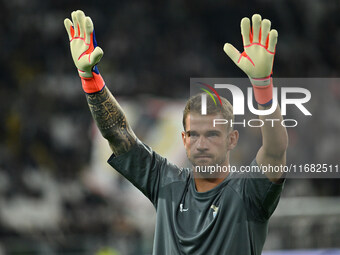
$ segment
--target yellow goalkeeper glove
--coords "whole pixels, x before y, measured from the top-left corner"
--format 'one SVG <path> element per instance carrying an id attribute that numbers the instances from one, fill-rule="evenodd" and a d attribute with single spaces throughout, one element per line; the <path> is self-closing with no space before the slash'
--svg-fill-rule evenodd
<path id="1" fill-rule="evenodd" d="M 80 78 L 81 77 L 83 89 L 86 93 L 94 93 L 100 91 L 105 85 L 104 81 L 99 72 L 97 66 L 96 66 L 102 57 L 103 56 L 103 52 L 101 48 L 97 46 L 93 24 L 91 18 L 86 16 L 83 11 L 79 10 L 72 12 L 71 16 L 73 21 L 67 18 L 64 20 L 64 24 L 69 37 L 70 42 L 71 54 L 76 67 L 77 67 Z"/>
<path id="2" fill-rule="evenodd" d="M 271 22 L 267 19 L 262 20 L 261 16 L 255 13 L 252 17 L 252 30 L 250 30 L 251 27 L 249 18 L 243 18 L 241 21 L 241 32 L 243 39 L 244 50 L 241 54 L 235 47 L 228 43 L 224 44 L 224 51 L 233 61 L 236 65 L 248 75 L 253 86 L 255 98 L 258 103 L 262 105 L 269 105 L 272 101 L 272 78 L 271 78 L 276 45 L 277 41 L 278 33 L 275 29 L 271 29 Z"/>

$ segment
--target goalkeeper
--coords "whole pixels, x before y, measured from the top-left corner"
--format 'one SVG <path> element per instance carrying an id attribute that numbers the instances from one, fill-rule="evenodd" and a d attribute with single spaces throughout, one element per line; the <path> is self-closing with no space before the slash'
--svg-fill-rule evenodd
<path id="1" fill-rule="evenodd" d="M 96 66 L 103 55 L 103 51 L 97 46 L 92 20 L 81 11 L 74 11 L 72 15 L 72 21 L 66 18 L 65 25 L 69 37 L 72 57 L 77 68 L 91 113 L 102 134 L 108 141 L 113 153 L 108 162 L 112 166 L 146 195 L 156 208 L 157 218 L 154 240 L 153 255 L 187 254 L 204 255 L 208 254 L 245 255 L 260 255 L 266 238 L 269 218 L 277 206 L 284 181 L 281 173 L 252 174 L 254 178 L 234 178 L 235 174 L 227 172 L 215 173 L 212 177 L 193 170 L 180 168 L 170 163 L 138 139 L 129 125 L 121 108 L 106 86 Z M 200 95 L 190 98 L 184 110 L 182 139 L 189 160 L 194 167 L 214 165 L 229 166 L 229 153 L 237 144 L 239 135 L 237 130 L 220 125 L 215 127 L 211 126 L 213 118 L 233 119 L 231 104 L 222 97 L 222 107 L 215 107 L 214 103 L 208 100 L 207 115 L 201 115 Z M 230 44 L 224 45 L 224 51 L 248 76 L 254 88 L 255 98 L 261 110 L 271 107 L 273 85 L 271 77 L 277 39 L 277 30 L 271 30 L 271 22 L 256 14 L 252 18 L 252 26 L 248 18 L 242 19 L 241 25 L 244 47 L 244 52 L 240 53 Z M 286 165 L 287 133 L 285 128 L 280 125 L 273 127 L 269 124 L 261 127 L 262 137 L 262 145 L 251 165 Z M 279 106 L 268 118 L 282 120 Z"/>

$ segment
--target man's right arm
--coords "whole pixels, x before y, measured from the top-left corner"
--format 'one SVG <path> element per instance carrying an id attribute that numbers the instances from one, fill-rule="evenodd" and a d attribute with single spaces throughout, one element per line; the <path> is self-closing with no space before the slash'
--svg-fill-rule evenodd
<path id="1" fill-rule="evenodd" d="M 136 137 L 127 122 L 124 114 L 121 108 L 106 86 L 98 70 L 97 65 L 103 55 L 102 49 L 98 46 L 96 41 L 93 23 L 90 17 L 86 16 L 80 9 L 71 13 L 72 21 L 69 19 L 65 19 L 64 24 L 69 37 L 70 42 L 71 54 L 81 80 L 83 89 L 86 94 L 87 100 L 93 117 L 103 136 L 108 140 L 113 153 L 117 156 L 126 152 L 136 143 Z"/>
<path id="2" fill-rule="evenodd" d="M 166 158 L 159 155 L 138 139 L 127 122 L 126 117 L 122 109 L 107 87 L 96 66 L 103 56 L 103 50 L 97 45 L 93 23 L 90 17 L 85 16 L 84 12 L 78 10 L 71 13 L 72 21 L 68 18 L 63 21 L 69 38 L 70 44 L 71 54 L 81 80 L 83 90 L 84 90 L 91 113 L 102 135 L 107 139 L 112 150 L 113 154 L 107 162 L 140 190 L 157 206 L 159 189 L 166 182 L 180 178 L 186 178 L 187 175 L 180 177 L 181 170 L 177 167 L 169 163 Z"/>
<path id="3" fill-rule="evenodd" d="M 107 87 L 105 86 L 102 90 L 96 93 L 86 94 L 87 101 L 91 112 L 94 119 L 103 137 L 107 139 L 112 150 L 115 155 L 117 156 L 125 152 L 129 151 L 132 146 L 136 144 L 136 137 L 134 133 L 128 123 L 125 115 L 122 109 Z"/>

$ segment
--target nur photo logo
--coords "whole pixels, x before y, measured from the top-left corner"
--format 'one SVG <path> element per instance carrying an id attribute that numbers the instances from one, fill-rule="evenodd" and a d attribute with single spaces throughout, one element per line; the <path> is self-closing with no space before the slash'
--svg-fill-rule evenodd
<path id="1" fill-rule="evenodd" d="M 207 115 L 207 101 L 208 95 L 216 106 L 219 102 L 222 105 L 221 97 L 226 97 L 231 95 L 234 115 L 245 116 L 248 112 L 258 116 L 268 116 L 274 112 L 277 108 L 279 103 L 279 96 L 280 98 L 281 115 L 286 116 L 288 107 L 292 107 L 290 109 L 298 110 L 304 116 L 312 116 L 312 113 L 308 109 L 306 105 L 311 99 L 311 93 L 308 89 L 301 87 L 283 87 L 279 88 L 275 87 L 273 89 L 273 96 L 272 103 L 264 109 L 257 109 L 254 105 L 256 102 L 253 95 L 253 88 L 248 86 L 242 88 L 247 90 L 242 92 L 241 86 L 229 83 L 214 82 L 213 80 L 210 84 L 200 81 L 195 81 L 194 86 L 200 89 L 201 95 L 201 115 Z M 298 125 L 298 119 L 289 118 L 282 120 L 269 118 L 259 119 L 258 118 L 250 119 L 245 118 L 236 122 L 231 120 L 221 119 L 214 119 L 213 126 L 220 125 L 224 125 L 228 124 L 232 126 L 239 125 L 246 127 L 246 126 L 253 127 L 262 127 L 267 122 L 271 123 L 272 128 L 275 124 L 279 124 L 285 127 L 294 127 Z M 192 85 L 190 90 L 193 90 Z M 193 88 L 195 92 L 197 89 Z"/>

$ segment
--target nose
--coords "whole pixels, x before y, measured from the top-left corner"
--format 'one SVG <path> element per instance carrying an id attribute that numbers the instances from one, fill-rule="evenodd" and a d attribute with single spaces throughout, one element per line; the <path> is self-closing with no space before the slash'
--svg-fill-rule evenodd
<path id="1" fill-rule="evenodd" d="M 206 138 L 204 136 L 200 136 L 197 142 L 197 145 L 196 149 L 201 152 L 201 151 L 205 151 L 208 150 Z"/>

